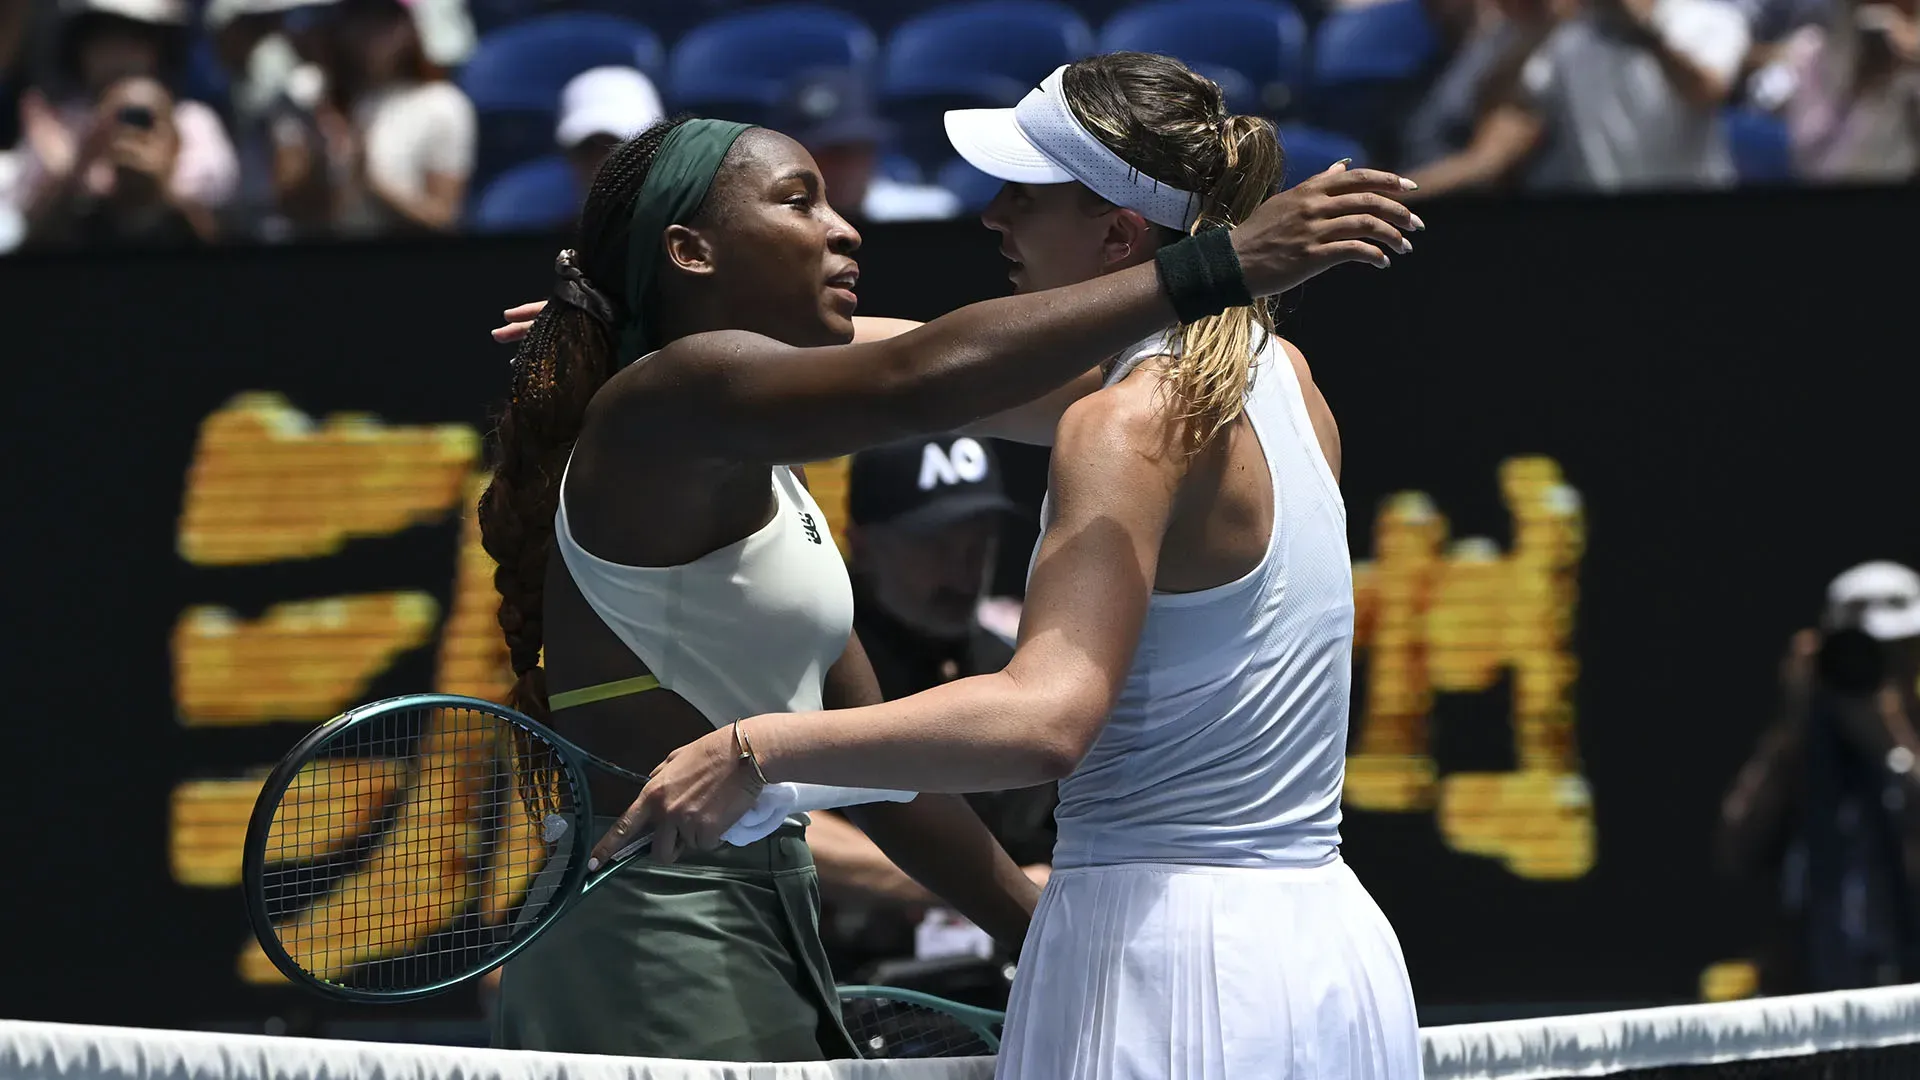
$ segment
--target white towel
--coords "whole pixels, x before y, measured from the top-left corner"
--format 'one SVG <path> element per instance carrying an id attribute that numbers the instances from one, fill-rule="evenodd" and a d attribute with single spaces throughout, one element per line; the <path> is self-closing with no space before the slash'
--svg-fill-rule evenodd
<path id="1" fill-rule="evenodd" d="M 793 814 L 881 802 L 908 802 L 916 797 L 918 793 L 883 789 L 854 788 L 795 783 L 775 783 L 765 788 L 752 808 L 724 834 L 723 841 L 734 846 L 745 846 L 772 834 Z"/>
<path id="2" fill-rule="evenodd" d="M 797 783 L 775 783 L 764 788 L 753 807 L 722 836 L 723 842 L 740 848 L 771 835 L 793 814 L 880 802 L 909 802 L 919 793 L 893 790 L 842 787 Z M 612 859 L 621 859 L 638 847 L 651 841 L 652 837 L 650 832 L 613 854 Z M 549 825 L 548 843 L 555 843 L 559 837 Z"/>

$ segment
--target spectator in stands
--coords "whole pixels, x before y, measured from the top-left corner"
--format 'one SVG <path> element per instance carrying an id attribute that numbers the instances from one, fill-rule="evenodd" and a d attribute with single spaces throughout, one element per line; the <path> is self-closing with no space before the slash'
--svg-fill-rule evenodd
<path id="1" fill-rule="evenodd" d="M 1782 51 L 1780 66 L 1789 88 L 1784 109 L 1796 172 L 1804 179 L 1827 182 L 1903 182 L 1920 176 L 1920 21 L 1915 0 L 1884 2 L 1839 1 L 1827 25 L 1798 30 Z"/>
<path id="2" fill-rule="evenodd" d="M 1821 629 L 1796 633 L 1783 666 L 1779 713 L 1722 803 L 1718 860 L 1727 873 L 1765 881 L 1777 897 L 1776 921 L 1760 961 L 1760 990 L 1773 995 L 1920 981 L 1920 732 L 1916 679 L 1920 677 L 1920 575 L 1903 565 L 1881 562 L 1854 567 L 1831 583 Z"/>
<path id="3" fill-rule="evenodd" d="M 174 174 L 182 148 L 175 104 L 165 87 L 151 78 L 131 77 L 111 84 L 99 102 L 96 119 L 75 152 L 74 166 L 37 203 L 27 231 L 28 247 L 192 246 L 212 237 L 213 229 L 205 209 L 179 200 L 167 181 Z M 108 178 L 103 186 L 87 181 L 97 167 L 105 169 Z"/>
<path id="4" fill-rule="evenodd" d="M 239 162 L 239 189 L 228 208 L 226 233 L 261 239 L 282 239 L 292 230 L 292 217 L 282 203 L 296 204 L 303 198 L 322 209 L 302 216 L 327 224 L 325 185 L 302 191 L 296 186 L 283 190 L 282 178 L 305 178 L 317 175 L 302 166 L 307 159 L 324 155 L 324 144 L 313 114 L 324 90 L 325 77 L 317 63 L 322 31 L 316 18 L 296 19 L 298 15 L 318 15 L 334 0 L 210 0 L 204 15 L 215 53 L 229 80 L 229 115 Z"/>
<path id="5" fill-rule="evenodd" d="M 591 69 L 572 78 L 562 91 L 555 139 L 575 170 L 582 202 L 600 165 L 615 146 L 665 118 L 665 113 L 658 91 L 645 74 L 633 68 L 612 66 Z"/>
<path id="6" fill-rule="evenodd" d="M 1749 84 L 1755 76 L 1767 71 L 1783 58 L 1786 46 L 1803 27 L 1824 25 L 1833 15 L 1834 0 L 1731 0 L 1746 18 L 1752 43 L 1742 66 L 1741 81 Z M 1773 92 L 1760 82 L 1748 86 L 1747 92 L 1752 98 L 1764 100 Z"/>
<path id="7" fill-rule="evenodd" d="M 1723 187 L 1735 181 L 1733 158 L 1718 111 L 1729 98 L 1750 41 L 1746 21 L 1727 0 L 1584 0 L 1580 10 L 1556 24 L 1509 78 L 1486 86 L 1486 105 L 1464 150 L 1411 171 L 1423 197 L 1518 182 L 1532 191 Z"/>
<path id="8" fill-rule="evenodd" d="M 980 614 L 1004 519 L 1019 508 L 1005 493 L 999 462 L 988 445 L 971 437 L 947 435 L 891 445 L 855 454 L 850 465 L 848 542 L 855 601 L 855 627 L 886 699 L 902 698 L 951 680 L 1000 671 L 1014 655 L 1009 639 L 985 627 Z M 991 952 L 991 937 L 952 913 L 933 909 L 935 898 L 887 859 L 877 846 L 842 816 L 818 812 L 808 833 L 824 891 L 823 928 L 834 970 L 851 973 L 876 960 Z M 1045 883 L 1053 846 L 1054 784 L 1016 791 L 970 795 L 967 799 L 1008 853 L 1038 882 Z M 925 916 L 924 932 L 917 943 L 914 926 Z"/>
<path id="9" fill-rule="evenodd" d="M 26 91 L 21 100 L 22 142 L 15 198 L 30 218 L 37 218 L 48 200 L 69 198 L 69 182 L 82 185 L 91 197 L 102 198 L 119 185 L 115 166 L 103 153 L 85 153 L 117 142 L 122 148 L 141 140 L 126 136 L 114 110 L 103 108 L 110 89 L 127 79 L 152 80 L 165 91 L 178 85 L 186 58 L 188 10 L 185 0 L 63 0 L 64 17 L 59 25 L 56 70 L 45 85 Z M 167 94 L 162 106 L 147 87 L 136 92 L 145 106 L 164 114 L 166 132 L 153 137 L 178 142 L 165 156 L 171 161 L 165 187 L 169 202 L 202 224 L 209 220 L 203 213 L 223 206 L 236 189 L 238 170 L 234 149 L 218 114 L 204 103 Z"/>
<path id="10" fill-rule="evenodd" d="M 1474 0 L 1470 3 L 1442 5 L 1434 16 L 1444 35 L 1457 41 L 1434 83 L 1409 119 L 1402 134 L 1402 152 L 1410 167 L 1427 167 L 1470 149 L 1483 119 L 1512 91 L 1523 62 L 1534 52 L 1565 13 L 1565 0 Z"/>
<path id="11" fill-rule="evenodd" d="M 460 218 L 475 155 L 476 117 L 470 100 L 426 58 L 410 6 L 400 0 L 341 0 L 327 48 L 327 99 L 315 113 L 326 144 L 335 228 L 361 234 L 400 231 L 453 231 Z"/>
<path id="12" fill-rule="evenodd" d="M 870 84 L 858 74 L 844 69 L 818 69 L 797 75 L 771 126 L 801 143 L 815 158 L 832 204 L 855 223 L 957 218 L 963 209 L 957 196 L 937 186 L 910 184 L 890 179 L 879 171 L 882 150 L 893 137 L 893 125 L 878 114 Z"/>

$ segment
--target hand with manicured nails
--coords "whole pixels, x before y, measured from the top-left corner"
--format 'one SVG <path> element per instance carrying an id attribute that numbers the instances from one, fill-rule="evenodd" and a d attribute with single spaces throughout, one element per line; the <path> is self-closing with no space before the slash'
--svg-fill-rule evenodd
<path id="1" fill-rule="evenodd" d="M 1419 217 L 1397 199 L 1416 185 L 1396 174 L 1370 169 L 1351 169 L 1344 161 L 1267 200 L 1230 233 L 1250 294 L 1265 297 L 1285 292 L 1332 267 L 1347 262 L 1361 262 L 1383 268 L 1391 264 L 1388 250 L 1404 253 L 1412 249 L 1404 234 L 1425 228 Z"/>

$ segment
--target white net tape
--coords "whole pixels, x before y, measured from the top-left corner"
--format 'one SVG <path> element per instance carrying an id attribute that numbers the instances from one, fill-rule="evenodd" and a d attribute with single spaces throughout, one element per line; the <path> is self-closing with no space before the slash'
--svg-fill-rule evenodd
<path id="1" fill-rule="evenodd" d="M 0 1021 L 0 1080 L 20 1078 L 74 1080 L 989 1080 L 993 1071 L 992 1059 L 963 1059 L 785 1064 L 728 1064 L 432 1046 Z"/>
<path id="2" fill-rule="evenodd" d="M 503 1051 L 467 1048 L 0 1021 L 0 1080 L 577 1080 L 991 1080 L 994 1064 L 989 1058 L 788 1064 L 730 1064 Z M 1429 1028 L 1424 1030 L 1424 1080 L 1526 1080 L 1606 1076 L 1630 1070 L 1723 1063 L 1920 1044 L 1920 985 L 1803 996 Z"/>
<path id="3" fill-rule="evenodd" d="M 1432 1028 L 1424 1030 L 1424 1080 L 1462 1080 L 1485 1077 L 1507 1080 L 1606 1076 L 1626 1071 L 1681 1065 L 1705 1065 L 1920 1043 L 1920 985 L 1777 998 Z"/>

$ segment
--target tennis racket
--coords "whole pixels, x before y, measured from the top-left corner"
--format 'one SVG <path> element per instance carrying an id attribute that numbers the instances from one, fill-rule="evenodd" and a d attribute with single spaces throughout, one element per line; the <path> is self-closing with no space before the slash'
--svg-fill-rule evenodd
<path id="1" fill-rule="evenodd" d="M 398 1002 L 441 993 L 488 973 L 535 939 L 584 894 L 650 846 L 650 837 L 636 842 L 589 876 L 586 865 L 594 841 L 588 767 L 639 785 L 647 778 L 587 752 L 516 710 L 475 698 L 434 694 L 392 698 L 347 711 L 305 736 L 267 777 L 250 819 L 243 859 L 243 883 L 252 929 L 267 958 L 286 978 L 329 997 L 360 1002 Z"/>
<path id="2" fill-rule="evenodd" d="M 991 1056 L 998 1052 L 1005 1013 L 962 1004 L 911 990 L 872 986 L 839 986 L 843 1023 L 859 1049 L 868 1058 L 926 1058 Z"/>

